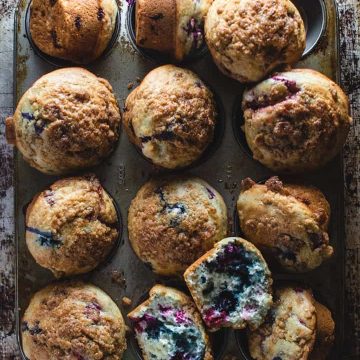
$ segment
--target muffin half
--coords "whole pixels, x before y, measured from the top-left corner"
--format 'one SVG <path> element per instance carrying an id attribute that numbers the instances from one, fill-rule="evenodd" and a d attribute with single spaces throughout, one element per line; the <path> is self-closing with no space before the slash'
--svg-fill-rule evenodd
<path id="1" fill-rule="evenodd" d="M 151 160 L 154 164 L 164 168 L 173 169 L 187 166 L 199 159 L 213 139 L 217 113 L 213 95 L 197 75 L 188 70 L 169 65 L 165 65 L 155 69 L 148 74 L 141 83 L 128 97 L 125 104 L 124 123 L 126 132 L 131 142 L 139 148 L 145 157 Z"/>
<path id="2" fill-rule="evenodd" d="M 26 161 L 41 172 L 48 174 L 62 174 L 99 164 L 106 157 L 112 152 L 119 137 L 119 130 L 121 119 L 121 114 L 111 86 L 106 80 L 97 77 L 85 69 L 79 68 L 63 68 L 42 76 L 23 96 L 19 102 L 14 116 L 6 120 L 8 142 L 16 145 Z"/>
<path id="3" fill-rule="evenodd" d="M 85 273 L 95 268 L 99 263 L 105 259 L 114 246 L 119 236 L 119 222 L 115 206 L 112 200 L 102 187 L 98 179 L 93 175 L 70 178 L 57 181 L 46 190 L 34 197 L 27 209 L 26 216 L 26 242 L 30 252 L 38 264 L 52 271 L 56 277 Z"/>
<path id="4" fill-rule="evenodd" d="M 66 282 L 48 286 L 35 294 L 31 300 L 22 320 L 21 329 L 22 346 L 24 353 L 29 360 L 63 359 L 68 360 L 78 359 L 101 360 L 120 360 L 126 348 L 125 325 L 122 315 L 118 307 L 106 293 L 93 285 L 80 283 Z"/>
<path id="5" fill-rule="evenodd" d="M 265 249 L 272 254 L 285 269 L 296 272 L 304 272 L 312 270 L 321 265 L 323 261 L 331 257 L 334 249 L 329 245 L 329 236 L 327 232 L 330 215 L 330 206 L 323 194 L 315 188 L 307 186 L 284 184 L 276 177 L 272 177 L 263 184 L 257 184 L 249 178 L 242 181 L 242 190 L 238 199 L 237 206 L 241 229 L 249 240 L 261 249 Z"/>
<path id="6" fill-rule="evenodd" d="M 135 335 L 145 360 L 157 359 L 158 360 L 179 359 L 212 360 L 211 346 L 200 316 L 193 301 L 183 293 L 175 289 L 156 284 L 150 291 L 150 298 L 128 314 L 128 316 L 134 325 Z"/>
<path id="7" fill-rule="evenodd" d="M 129 208 L 128 221 L 129 239 L 134 250 L 140 259 L 151 266 L 154 272 L 163 275 L 181 275 L 189 265 L 210 249 L 227 234 L 227 210 L 223 199 L 217 191 L 203 180 L 191 177 L 187 178 L 155 179 L 148 182 L 138 191 Z"/>
<path id="8" fill-rule="evenodd" d="M 187 285 L 205 323 L 210 331 L 215 331 L 223 327 L 230 327 L 236 329 L 242 329 L 248 326 L 254 329 L 261 325 L 272 303 L 272 281 L 271 274 L 266 263 L 261 254 L 254 245 L 241 238 L 226 238 L 216 244 L 214 248 L 200 258 L 185 271 L 184 276 Z"/>

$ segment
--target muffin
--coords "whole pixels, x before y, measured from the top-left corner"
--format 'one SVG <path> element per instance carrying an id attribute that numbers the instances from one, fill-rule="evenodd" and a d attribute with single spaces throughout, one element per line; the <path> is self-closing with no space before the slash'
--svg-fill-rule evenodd
<path id="1" fill-rule="evenodd" d="M 119 128 L 121 120 L 121 114 L 111 86 L 106 80 L 99 78 L 82 68 L 64 68 L 52 72 L 40 78 L 22 97 L 13 116 L 6 121 L 8 142 L 15 144 L 29 164 L 45 174 L 62 174 L 99 164 L 103 159 L 111 153 L 119 137 Z"/>
<path id="2" fill-rule="evenodd" d="M 139 47 L 145 48 L 162 52 L 168 55 L 180 62 L 194 51 L 201 48 L 204 42 L 204 19 L 211 4 L 212 0 L 199 0 L 195 1 L 191 0 L 153 1 L 148 0 L 137 0 L 135 9 L 136 31 L 136 42 Z"/>
<path id="3" fill-rule="evenodd" d="M 206 360 L 212 360 L 211 346 L 200 316 L 193 301 L 183 293 L 172 288 L 159 285 L 155 285 L 150 291 L 150 298 L 133 310 L 128 315 L 134 326 L 135 335 L 143 356 L 143 360 L 149 360 L 154 359 L 158 360 L 179 359 Z"/>
<path id="4" fill-rule="evenodd" d="M 315 300 L 315 305 L 317 320 L 316 335 L 316 339 L 313 351 L 312 352 L 309 357 L 310 360 L 326 360 L 329 356 L 335 340 L 334 334 L 335 330 L 335 324 L 331 314 L 330 310 L 323 305 L 316 301 Z"/>
<path id="5" fill-rule="evenodd" d="M 137 146 L 145 157 L 149 159 L 157 166 L 172 169 L 188 166 L 200 157 L 213 139 L 217 114 L 213 94 L 193 72 L 170 65 L 166 65 L 157 68 L 149 73 L 142 82 L 128 97 L 125 104 L 124 126 L 131 142 Z"/>
<path id="6" fill-rule="evenodd" d="M 276 290 L 274 296 L 274 304 L 265 321 L 258 329 L 248 332 L 248 341 L 250 354 L 254 360 L 292 360 L 296 359 L 300 360 L 304 360 L 308 359 L 314 345 L 316 333 L 316 312 L 313 297 L 311 291 L 303 288 L 283 287 Z"/>
<path id="7" fill-rule="evenodd" d="M 126 348 L 125 329 L 124 321 L 121 313 L 117 306 L 107 294 L 93 285 L 80 283 L 61 283 L 48 286 L 35 294 L 31 300 L 22 320 L 21 327 L 22 348 L 27 359 L 34 360 L 60 359 L 65 360 L 81 359 L 96 360 L 120 360 Z"/>
<path id="8" fill-rule="evenodd" d="M 134 251 L 141 260 L 152 267 L 153 271 L 161 275 L 182 275 L 187 267 L 207 251 L 213 247 L 214 243 L 221 240 L 227 233 L 227 210 L 223 199 L 217 191 L 204 181 L 198 178 L 188 177 L 186 178 L 154 179 L 146 183 L 139 191 L 130 206 L 128 216 L 128 224 L 129 238 Z"/>
<path id="9" fill-rule="evenodd" d="M 330 215 L 330 206 L 323 194 L 318 189 L 308 186 L 284 184 L 276 177 L 272 177 L 263 184 L 257 184 L 247 177 L 242 183 L 242 189 L 237 202 L 237 207 L 241 228 L 246 238 L 261 249 L 267 250 L 274 256 L 284 269 L 295 272 L 304 272 L 312 270 L 321 265 L 323 261 L 331 257 L 334 249 L 329 245 L 329 236 L 327 232 Z"/>
<path id="10" fill-rule="evenodd" d="M 253 329 L 260 326 L 272 304 L 272 281 L 271 274 L 266 263 L 261 254 L 254 245 L 241 238 L 225 238 L 215 245 L 213 249 L 209 251 L 188 268 L 184 274 L 185 281 L 205 323 L 211 332 L 223 327 L 230 327 L 236 329 L 242 329 L 248 326 Z"/>
<path id="11" fill-rule="evenodd" d="M 244 113 L 246 139 L 255 159 L 274 171 L 295 173 L 311 171 L 320 167 L 327 163 L 340 151 L 346 140 L 352 120 L 349 114 L 348 98 L 337 84 L 318 72 L 308 69 L 298 69 L 279 73 L 244 92 L 242 105 Z"/>
<path id="12" fill-rule="evenodd" d="M 108 45 L 113 35 L 116 24 L 116 19 L 118 15 L 118 8 L 115 0 L 85 0 L 79 1 L 57 0 L 33 0 L 31 4 L 30 23 L 30 30 L 32 39 L 38 48 L 44 53 L 50 56 L 70 61 L 74 63 L 85 64 L 89 63 L 100 57 Z"/>
<path id="13" fill-rule="evenodd" d="M 113 202 L 94 175 L 69 178 L 57 181 L 46 190 L 35 196 L 26 211 L 26 243 L 30 252 L 38 264 L 52 271 L 56 277 L 85 273 L 93 269 L 108 256 L 119 236 L 119 225 L 117 213 Z"/>
<path id="14" fill-rule="evenodd" d="M 214 0 L 208 12 L 205 23 L 205 34 L 207 43 L 215 63 L 224 74 L 244 83 L 260 81 L 278 66 L 285 64 L 294 64 L 301 58 L 306 46 L 306 33 L 303 21 L 298 11 L 291 1 L 287 0 Z"/>

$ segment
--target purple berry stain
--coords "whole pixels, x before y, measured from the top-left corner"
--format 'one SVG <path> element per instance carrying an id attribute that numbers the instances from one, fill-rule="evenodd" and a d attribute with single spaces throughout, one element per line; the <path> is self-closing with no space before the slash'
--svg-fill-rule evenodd
<path id="1" fill-rule="evenodd" d="M 214 192 L 210 189 L 207 187 L 206 186 L 207 193 L 208 191 L 209 197 L 210 199 L 214 199 L 216 197 Z"/>
<path id="2" fill-rule="evenodd" d="M 195 18 L 191 18 L 187 25 L 184 29 L 186 32 L 188 36 L 192 36 L 193 40 L 193 47 L 196 49 L 200 48 L 203 42 L 203 29 L 202 27 Z"/>

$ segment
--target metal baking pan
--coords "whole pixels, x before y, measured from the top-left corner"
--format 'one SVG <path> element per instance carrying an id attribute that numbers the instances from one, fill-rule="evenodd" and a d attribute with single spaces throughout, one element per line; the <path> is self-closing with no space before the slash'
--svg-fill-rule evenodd
<path id="1" fill-rule="evenodd" d="M 101 287 L 116 301 L 125 318 L 130 309 L 121 304 L 122 296 L 132 298 L 133 308 L 155 282 L 167 283 L 168 281 L 153 274 L 134 254 L 128 240 L 127 227 L 127 210 L 131 201 L 142 184 L 153 174 L 161 172 L 144 159 L 128 140 L 126 134 L 122 131 L 119 143 L 114 154 L 101 165 L 91 170 L 97 174 L 104 186 L 116 202 L 123 219 L 123 240 L 110 260 L 92 272 L 79 277 Z M 217 133 L 217 145 L 201 162 L 177 173 L 187 173 L 201 177 L 214 186 L 225 198 L 231 223 L 240 187 L 240 181 L 247 176 L 260 181 L 274 174 L 252 159 L 248 153 L 238 126 L 233 127 L 233 118 L 238 118 L 239 100 L 243 90 L 243 85 L 222 75 L 217 69 L 207 50 L 203 49 L 200 54 L 183 64 L 196 72 L 214 90 L 221 109 L 222 130 Z M 336 343 L 330 359 L 342 359 L 344 326 L 344 275 L 343 168 L 340 156 L 316 173 L 301 176 L 296 179 L 316 186 L 324 192 L 331 205 L 332 211 L 330 234 L 335 253 L 332 259 L 313 272 L 303 275 L 291 275 L 279 272 L 273 274 L 276 279 L 301 281 L 311 286 L 320 299 L 324 299 L 332 311 L 336 322 Z M 24 162 L 20 154 L 15 153 L 15 205 L 17 260 L 17 284 L 16 288 L 17 314 L 17 332 L 21 349 L 19 323 L 33 293 L 54 280 L 50 272 L 37 265 L 27 249 L 24 237 L 24 210 L 34 195 L 46 188 L 57 179 L 34 170 Z M 115 91 L 121 107 L 129 93 L 129 83 L 136 85 L 139 78 L 143 78 L 150 70 L 166 62 L 166 58 L 135 49 L 133 38 L 133 16 L 124 0 L 120 6 L 119 22 L 120 30 L 106 56 L 88 67 L 90 71 L 109 80 Z M 297 66 L 315 68 L 334 80 L 339 81 L 339 52 L 336 2 L 333 0 L 295 0 L 296 4 L 304 15 L 308 30 L 308 42 L 307 53 Z M 21 0 L 18 6 L 15 22 L 15 104 L 21 96 L 40 76 L 55 69 L 57 63 L 37 53 L 28 38 L 26 15 L 30 0 Z M 232 331 L 227 331 L 216 334 L 214 349 L 218 359 L 224 354 L 234 354 L 246 358 L 246 347 Z M 129 339 L 124 359 L 140 359 L 135 347 Z M 233 234 L 239 234 L 235 221 L 232 230 Z M 178 280 L 175 284 L 184 287 Z"/>

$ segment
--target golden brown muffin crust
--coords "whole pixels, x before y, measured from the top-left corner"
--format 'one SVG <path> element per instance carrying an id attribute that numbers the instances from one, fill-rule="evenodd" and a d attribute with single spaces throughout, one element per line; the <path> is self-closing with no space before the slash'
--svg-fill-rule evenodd
<path id="1" fill-rule="evenodd" d="M 191 71 L 170 65 L 166 65 L 155 69 L 148 74 L 140 85 L 128 97 L 125 104 L 124 123 L 125 129 L 131 141 L 142 150 L 143 154 L 150 159 L 157 165 L 169 168 L 184 167 L 198 159 L 212 140 L 216 122 L 216 110 L 213 95 L 200 79 Z"/>
<path id="2" fill-rule="evenodd" d="M 169 181 L 161 180 L 152 180 L 145 184 L 138 192 L 129 209 L 128 225 L 130 241 L 135 251 L 142 260 L 151 264 L 155 272 L 172 275 L 180 273 L 205 252 L 212 247 L 215 242 L 220 240 L 227 234 L 227 226 L 226 207 L 221 196 L 210 185 L 198 179 L 175 178 Z"/>
<path id="3" fill-rule="evenodd" d="M 24 94 L 19 103 L 13 118 L 16 137 L 16 144 L 26 160 L 33 166 L 46 173 L 55 174 L 65 173 L 75 169 L 92 166 L 97 164 L 112 151 L 119 136 L 119 129 L 121 118 L 120 110 L 110 84 L 105 80 L 97 77 L 85 69 L 79 68 L 64 68 L 45 75 L 41 78 Z"/>
<path id="4" fill-rule="evenodd" d="M 78 63 L 86 64 L 98 58 L 103 52 L 107 46 L 112 36 L 114 31 L 117 12 L 117 6 L 115 0 L 84 0 L 80 1 L 62 0 L 33 0 L 31 6 L 30 29 L 33 40 L 40 50 L 49 55 Z"/>
<path id="5" fill-rule="evenodd" d="M 310 360 L 326 360 L 330 354 L 334 343 L 335 337 L 334 335 L 335 331 L 335 324 L 331 313 L 329 309 L 320 303 L 316 301 L 315 304 L 317 318 L 316 341 L 312 352 L 309 357 Z"/>
<path id="6" fill-rule="evenodd" d="M 293 184 L 283 184 L 278 177 L 272 177 L 263 184 L 257 184 L 250 179 L 245 179 L 242 183 L 242 188 L 237 205 L 241 228 L 249 240 L 272 253 L 287 270 L 302 272 L 312 270 L 332 255 L 333 250 L 329 243 L 329 237 L 327 231 L 330 215 L 330 206 L 323 194 L 317 189 L 313 187 Z"/>
<path id="7" fill-rule="evenodd" d="M 24 351 L 27 357 L 31 360 L 62 359 L 67 360 L 82 359 L 103 360 L 120 360 L 126 347 L 125 334 L 125 325 L 119 309 L 106 294 L 96 287 L 79 283 L 64 283 L 49 286 L 35 294 L 23 318 L 21 327 Z"/>
<path id="8" fill-rule="evenodd" d="M 26 216 L 26 224 L 27 228 L 26 237 L 27 244 L 31 253 L 39 264 L 51 270 L 56 276 L 83 273 L 91 270 L 108 255 L 119 235 L 117 214 L 113 202 L 94 175 L 90 175 L 83 177 L 68 178 L 56 182 L 50 188 L 35 196 L 27 209 Z"/>
<path id="9" fill-rule="evenodd" d="M 205 31 L 208 45 L 216 63 L 224 73 L 242 82 L 250 82 L 259 81 L 279 64 L 291 64 L 296 62 L 301 56 L 305 48 L 306 36 L 304 25 L 298 10 L 289 0 L 215 0 L 209 11 L 205 24 Z"/>

